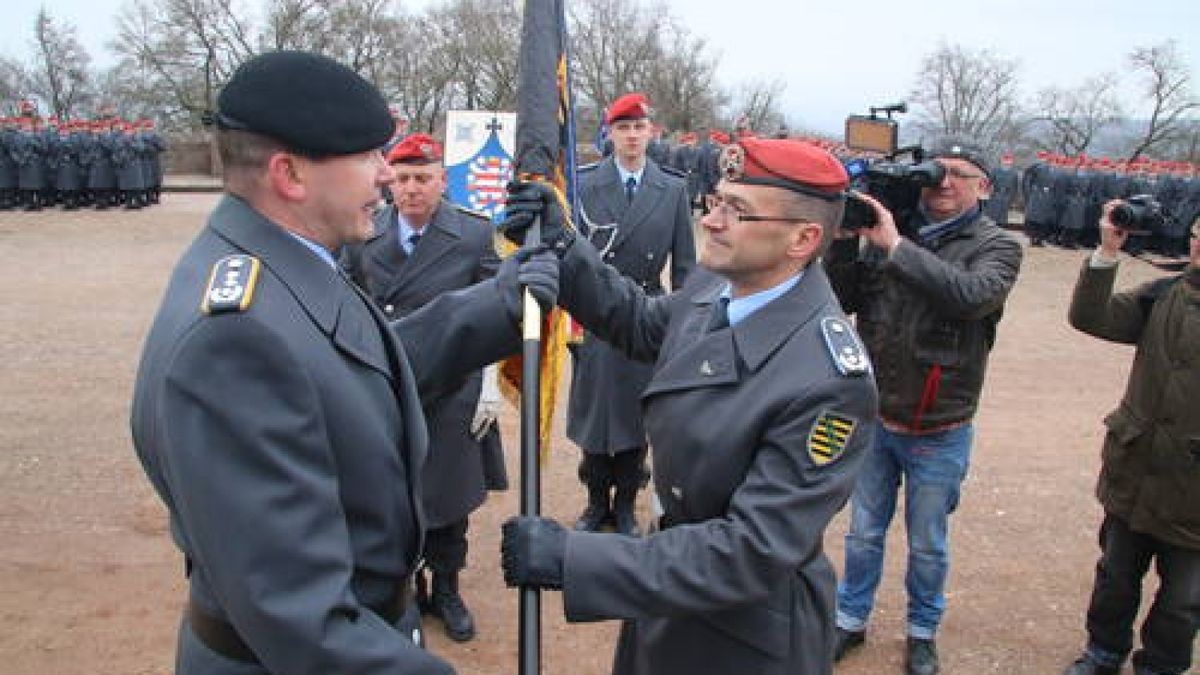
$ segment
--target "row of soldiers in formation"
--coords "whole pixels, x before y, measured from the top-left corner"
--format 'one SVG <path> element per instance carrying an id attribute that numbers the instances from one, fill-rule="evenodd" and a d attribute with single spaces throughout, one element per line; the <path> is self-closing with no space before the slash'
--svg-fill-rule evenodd
<path id="1" fill-rule="evenodd" d="M 162 156 L 168 146 L 151 120 L 126 121 L 116 118 L 93 120 L 61 120 L 27 115 L 0 119 L 0 210 L 23 209 L 33 211 L 61 204 L 66 209 L 93 207 L 100 209 L 121 206 L 137 209 L 159 201 L 163 175 Z"/>
<path id="2" fill-rule="evenodd" d="M 1149 195 L 1161 205 L 1161 220 L 1140 236 L 1131 237 L 1127 247 L 1133 253 L 1148 251 L 1174 257 L 1187 255 L 1189 230 L 1200 214 L 1200 171 L 1190 163 L 1154 161 L 1122 162 L 1101 158 L 1063 156 L 1039 152 L 1036 159 L 1023 173 L 1021 178 L 1026 228 L 1034 246 L 1053 243 L 1069 248 L 1094 246 L 1098 240 L 1097 225 L 1101 206 L 1110 199 L 1127 199 L 1136 195 Z"/>
<path id="3" fill-rule="evenodd" d="M 1172 257 L 1187 256 L 1189 229 L 1200 215 L 1200 168 L 1189 163 L 1145 160 L 1134 162 L 1037 152 L 1035 160 L 1023 170 L 1014 165 L 1013 156 L 1007 152 L 990 172 L 992 192 L 983 209 L 999 225 L 1008 227 L 1011 210 L 1018 204 L 1023 205 L 1025 229 L 1035 247 L 1050 243 L 1069 248 L 1095 246 L 1097 242 L 1100 207 L 1109 200 L 1148 194 L 1161 205 L 1161 221 L 1148 231 L 1129 238 L 1130 253 L 1148 251 Z M 730 142 L 730 135 L 713 130 L 703 140 L 694 132 L 683 132 L 674 143 L 658 138 L 650 143 L 646 154 L 662 166 L 671 167 L 686 176 L 693 205 L 713 189 L 720 178 L 718 160 L 720 147 Z M 862 155 L 842 144 L 817 138 L 805 139 L 827 149 L 845 162 Z"/>

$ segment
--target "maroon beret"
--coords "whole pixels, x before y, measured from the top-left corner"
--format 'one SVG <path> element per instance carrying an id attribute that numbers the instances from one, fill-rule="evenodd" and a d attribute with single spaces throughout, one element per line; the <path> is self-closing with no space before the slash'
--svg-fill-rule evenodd
<path id="1" fill-rule="evenodd" d="M 842 163 L 827 151 L 811 143 L 793 139 L 768 139 L 749 137 L 722 148 L 720 163 L 722 177 L 730 182 L 779 187 L 831 201 L 842 199 L 849 182 L 848 175 Z"/>
<path id="2" fill-rule="evenodd" d="M 605 119 L 607 125 L 623 119 L 640 119 L 649 117 L 651 113 L 649 102 L 645 95 L 641 93 L 634 92 L 622 96 L 615 100 L 609 107 Z"/>
<path id="3" fill-rule="evenodd" d="M 389 164 L 399 163 L 414 164 L 427 164 L 441 161 L 443 157 L 441 145 L 429 135 L 421 133 L 415 133 L 407 136 L 388 152 L 386 159 Z"/>

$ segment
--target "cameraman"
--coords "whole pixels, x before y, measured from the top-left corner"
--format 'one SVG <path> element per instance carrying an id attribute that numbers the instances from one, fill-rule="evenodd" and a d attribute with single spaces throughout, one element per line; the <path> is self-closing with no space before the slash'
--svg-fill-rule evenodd
<path id="1" fill-rule="evenodd" d="M 1022 258 L 1020 243 L 981 212 L 980 203 L 990 192 L 987 163 L 981 150 L 972 143 L 947 138 L 929 153 L 946 171 L 940 184 L 921 190 L 918 209 L 907 226 L 912 238 L 901 235 L 891 213 L 874 198 L 862 196 L 875 208 L 878 224 L 859 232 L 863 245 L 854 237 L 837 241 L 826 263 L 845 312 L 857 314 L 857 326 L 874 363 L 880 395 L 880 412 L 873 448 L 869 450 L 853 494 L 851 524 L 846 539 L 845 575 L 838 594 L 836 659 L 863 642 L 882 568 L 886 532 L 895 511 L 898 485 L 904 484 L 909 554 L 907 571 L 908 609 L 907 672 L 926 675 L 939 671 L 934 639 L 945 607 L 944 586 L 949 560 L 946 522 L 956 506 L 969 463 L 975 414 L 989 354 L 1006 297 L 1015 282 Z"/>
<path id="2" fill-rule="evenodd" d="M 1096 493 L 1105 515 L 1099 534 L 1101 552 L 1087 615 L 1088 644 L 1082 656 L 1064 672 L 1068 675 L 1115 675 L 1132 648 L 1132 629 L 1140 604 L 1142 580 L 1153 558 L 1161 583 L 1141 629 L 1142 648 L 1133 655 L 1134 671 L 1140 675 L 1185 673 L 1190 668 L 1200 606 L 1200 417 L 1196 413 L 1196 402 L 1200 397 L 1200 239 L 1200 222 L 1192 225 L 1188 266 L 1184 274 L 1151 282 L 1113 295 L 1119 252 L 1129 233 L 1113 225 L 1111 214 L 1119 200 L 1105 203 L 1100 220 L 1101 244 L 1083 266 L 1072 299 L 1068 318 L 1072 326 L 1097 338 L 1137 346 L 1125 394 L 1118 408 L 1103 420 L 1107 429 Z"/>

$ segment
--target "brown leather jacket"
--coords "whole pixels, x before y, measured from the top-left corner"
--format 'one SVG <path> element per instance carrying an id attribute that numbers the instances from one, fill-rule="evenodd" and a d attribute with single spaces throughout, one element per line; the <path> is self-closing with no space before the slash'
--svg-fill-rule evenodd
<path id="1" fill-rule="evenodd" d="M 1107 513 L 1126 521 L 1132 529 L 1188 549 L 1200 549 L 1200 407 L 1200 290 L 1175 277 L 1150 282 L 1127 292 L 1112 294 L 1117 268 L 1092 268 L 1085 262 L 1073 295 L 1069 317 L 1072 326 L 1092 336 L 1137 347 L 1125 394 L 1119 406 L 1103 420 L 1107 429 L 1096 495 Z"/>
<path id="2" fill-rule="evenodd" d="M 870 354 L 880 394 L 880 415 L 885 422 L 912 432 L 930 431 L 970 421 L 975 415 L 989 355 L 1007 296 L 1015 282 L 1024 253 L 1018 241 L 980 213 L 957 229 L 931 244 L 921 245 L 904 238 L 890 257 L 870 245 L 859 251 L 857 238 L 835 242 L 825 264 L 845 312 L 855 314 L 857 328 Z"/>

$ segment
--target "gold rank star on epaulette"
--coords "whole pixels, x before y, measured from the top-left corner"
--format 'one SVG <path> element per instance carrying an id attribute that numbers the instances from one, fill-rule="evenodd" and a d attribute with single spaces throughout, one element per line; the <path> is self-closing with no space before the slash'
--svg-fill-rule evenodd
<path id="1" fill-rule="evenodd" d="M 861 376 L 870 372 L 870 363 L 865 350 L 851 327 L 845 320 L 834 317 L 824 317 L 821 322 L 821 329 L 824 340 L 830 355 L 838 371 L 844 376 Z"/>
<path id="2" fill-rule="evenodd" d="M 241 254 L 225 256 L 214 264 L 201 304 L 201 311 L 205 314 L 209 315 L 227 312 L 244 312 L 251 304 L 259 274 L 261 263 L 256 257 Z"/>

